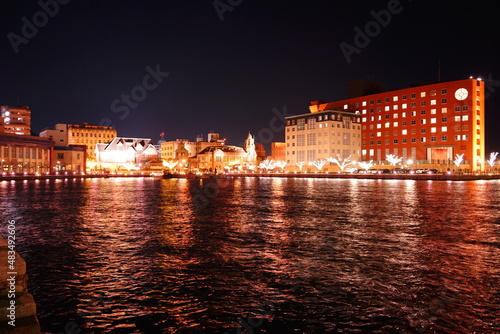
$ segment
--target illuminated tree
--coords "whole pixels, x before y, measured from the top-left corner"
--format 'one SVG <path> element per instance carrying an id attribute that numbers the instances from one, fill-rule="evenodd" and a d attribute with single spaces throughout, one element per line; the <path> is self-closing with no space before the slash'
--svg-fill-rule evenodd
<path id="1" fill-rule="evenodd" d="M 338 155 L 337 154 L 337 158 L 333 158 L 331 157 L 327 158 L 328 161 L 334 163 L 338 165 L 341 170 L 342 174 L 344 171 L 345 167 L 347 167 L 349 165 L 353 164 L 353 162 L 351 162 L 351 156 L 344 158 Z"/>
<path id="2" fill-rule="evenodd" d="M 359 162 L 358 165 L 363 169 L 367 170 L 374 166 L 373 161 L 373 160 L 368 161 L 370 162 Z"/>
<path id="3" fill-rule="evenodd" d="M 497 156 L 499 153 L 497 152 L 493 152 L 491 154 L 490 152 L 490 157 L 487 161 L 491 168 L 492 167 L 495 165 L 495 161 Z"/>
<path id="4" fill-rule="evenodd" d="M 311 165 L 315 166 L 320 172 L 321 170 L 324 166 L 326 164 L 327 160 L 322 159 L 315 161 L 311 162 Z"/>
<path id="5" fill-rule="evenodd" d="M 392 154 L 388 154 L 390 155 L 386 155 L 386 158 L 389 163 L 394 166 L 397 166 L 395 165 L 399 163 L 404 159 L 401 157 L 399 157 Z"/>
<path id="6" fill-rule="evenodd" d="M 286 167 L 287 163 L 288 162 L 282 161 L 276 161 L 276 167 L 281 168 L 282 170 Z"/>
<path id="7" fill-rule="evenodd" d="M 275 168 L 276 168 L 276 164 L 274 160 L 272 160 L 266 159 L 259 164 L 259 168 L 265 169 L 267 170 L 271 170 Z"/>
<path id="8" fill-rule="evenodd" d="M 179 161 L 169 161 L 163 160 L 162 162 L 163 166 L 168 168 L 171 169 L 175 168 L 177 166 L 178 162 Z"/>
<path id="9" fill-rule="evenodd" d="M 455 160 L 453 160 L 454 164 L 459 168 L 461 163 L 463 162 L 464 154 L 456 154 Z"/>
<path id="10" fill-rule="evenodd" d="M 305 164 L 305 163 L 306 162 L 302 161 L 295 164 L 298 166 L 300 171 L 302 171 L 302 169 Z"/>

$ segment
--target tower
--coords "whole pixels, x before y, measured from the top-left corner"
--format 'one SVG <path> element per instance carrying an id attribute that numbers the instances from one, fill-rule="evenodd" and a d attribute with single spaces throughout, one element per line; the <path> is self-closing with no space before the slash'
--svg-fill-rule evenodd
<path id="1" fill-rule="evenodd" d="M 255 162 L 257 157 L 255 146 L 254 137 L 249 133 L 245 141 L 244 148 L 248 155 L 247 158 L 248 158 L 247 161 L 250 162 Z"/>

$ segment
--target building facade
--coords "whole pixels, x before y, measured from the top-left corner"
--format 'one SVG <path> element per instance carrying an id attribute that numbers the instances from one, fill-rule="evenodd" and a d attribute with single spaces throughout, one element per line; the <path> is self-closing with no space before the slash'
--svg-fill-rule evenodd
<path id="1" fill-rule="evenodd" d="M 11 134 L 29 136 L 31 135 L 31 112 L 28 106 L 8 107 L 10 106 L 0 106 L 0 122 L 3 126 L 0 126 L 0 131 L 4 133 Z"/>
<path id="2" fill-rule="evenodd" d="M 286 161 L 286 143 L 284 142 L 272 142 L 271 145 L 271 156 L 268 158 L 276 161 Z"/>
<path id="3" fill-rule="evenodd" d="M 319 111 L 315 111 L 311 113 L 286 117 L 285 137 L 286 161 L 288 165 L 288 169 L 293 169 L 296 164 L 300 163 L 309 164 L 315 161 L 339 156 L 343 158 L 351 157 L 351 160 L 359 160 L 361 151 L 361 119 L 360 115 L 349 111 L 341 111 L 326 109 Z"/>
<path id="4" fill-rule="evenodd" d="M 0 133 L 0 157 L 2 174 L 25 174 L 47 173 L 53 171 L 53 164 L 51 160 L 54 142 L 47 139 L 34 136 L 22 136 L 14 134 L 10 134 Z"/>
<path id="5" fill-rule="evenodd" d="M 96 168 L 100 170 L 104 168 L 117 169 L 123 168 L 126 169 L 131 167 L 144 166 L 145 164 L 154 160 L 158 160 L 158 151 L 151 142 L 151 139 L 139 138 L 132 138 L 116 137 L 109 144 L 100 143 L 96 144 L 95 151 L 96 160 L 95 163 L 101 165 Z"/>
<path id="6" fill-rule="evenodd" d="M 473 171 L 484 170 L 485 146 L 484 117 L 484 82 L 479 79 L 470 79 L 419 86 L 327 103 L 316 101 L 311 102 L 310 111 L 315 114 L 334 109 L 361 115 L 362 131 L 361 155 L 363 160 L 373 160 L 382 163 L 390 153 L 413 163 L 451 165 L 456 155 L 464 155 L 464 168 Z"/>
<path id="7" fill-rule="evenodd" d="M 72 145 L 70 146 L 54 146 L 52 154 L 52 159 L 55 171 L 60 172 L 82 173 L 86 172 L 86 145 Z"/>
<path id="8" fill-rule="evenodd" d="M 57 146 L 82 145 L 87 145 L 86 153 L 87 159 L 92 162 L 96 161 L 95 150 L 96 144 L 109 143 L 117 136 L 117 131 L 110 126 L 103 126 L 91 125 L 87 123 L 82 124 L 56 124 L 54 128 L 46 128 L 40 132 L 40 137 L 48 138 L 54 141 Z"/>

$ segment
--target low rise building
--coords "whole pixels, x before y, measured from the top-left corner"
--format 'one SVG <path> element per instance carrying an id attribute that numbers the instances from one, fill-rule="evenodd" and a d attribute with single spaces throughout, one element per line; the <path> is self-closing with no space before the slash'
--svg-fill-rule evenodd
<path id="1" fill-rule="evenodd" d="M 116 137 L 109 144 L 97 143 L 95 149 L 96 162 L 90 164 L 91 169 L 98 170 L 108 169 L 112 170 L 127 169 L 144 166 L 145 164 L 158 159 L 158 151 L 151 142 L 151 139 L 141 138 L 134 138 Z"/>
<path id="2" fill-rule="evenodd" d="M 29 174 L 53 172 L 52 154 L 54 146 L 54 142 L 50 140 L 34 136 L 21 135 L 0 133 L 0 151 L 1 167 L 2 173 L 15 174 Z"/>

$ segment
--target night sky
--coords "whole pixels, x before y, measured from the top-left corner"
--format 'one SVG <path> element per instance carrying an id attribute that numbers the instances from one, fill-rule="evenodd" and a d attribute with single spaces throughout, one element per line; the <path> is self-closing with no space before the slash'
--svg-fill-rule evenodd
<path id="1" fill-rule="evenodd" d="M 1 5 L 2 52 L 1 56 L 0 105 L 29 105 L 32 111 L 32 130 L 36 132 L 59 123 L 114 124 L 120 136 L 152 138 L 155 143 L 163 131 L 167 140 L 182 138 L 194 140 L 197 134 L 205 135 L 210 131 L 218 132 L 232 144 L 240 144 L 250 130 L 259 142 L 284 141 L 284 134 L 276 115 L 307 113 L 310 100 L 334 101 L 347 98 L 347 81 L 364 78 L 384 83 L 389 90 L 404 88 L 416 83 L 438 79 L 439 65 L 441 81 L 461 80 L 473 76 L 489 80 L 486 104 L 486 152 L 500 151 L 500 74 L 500 22 L 494 2 L 420 1 L 415 0 L 387 1 L 264 1 L 250 0 L 104 1 L 60 0 L 59 8 L 50 5 L 51 16 L 42 14 L 42 6 L 36 1 L 2 0 Z M 351 55 L 349 64 L 339 45 L 343 42 L 354 45 L 355 27 L 365 30 L 366 24 L 375 20 L 370 11 L 387 10 L 388 6 L 394 9 L 389 22 L 373 33 L 369 43 Z M 132 93 L 139 99 L 124 101 L 121 97 Z M 35 21 L 40 25 L 37 32 L 26 27 Z M 41 0 L 51 4 L 56 0 Z"/>

